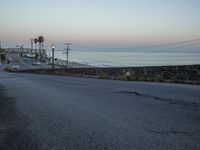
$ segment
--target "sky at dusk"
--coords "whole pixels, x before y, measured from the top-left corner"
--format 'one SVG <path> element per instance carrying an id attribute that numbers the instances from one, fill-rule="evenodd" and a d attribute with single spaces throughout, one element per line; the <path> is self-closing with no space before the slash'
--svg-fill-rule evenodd
<path id="1" fill-rule="evenodd" d="M 11 43 L 28 43 L 30 39 L 38 36 L 43 35 L 48 42 L 65 42 L 67 41 L 75 43 L 93 44 L 112 45 L 129 45 L 138 43 L 162 42 L 187 40 L 200 38 L 200 0 L 33 0 L 0 0 L 1 7 L 0 12 L 0 39 L 5 45 Z"/>

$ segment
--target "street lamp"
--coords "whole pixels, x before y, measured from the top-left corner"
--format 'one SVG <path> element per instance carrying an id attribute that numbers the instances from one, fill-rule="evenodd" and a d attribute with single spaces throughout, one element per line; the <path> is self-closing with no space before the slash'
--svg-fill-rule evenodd
<path id="1" fill-rule="evenodd" d="M 52 69 L 54 69 L 54 52 L 55 48 L 54 44 L 51 46 L 52 50 Z"/>

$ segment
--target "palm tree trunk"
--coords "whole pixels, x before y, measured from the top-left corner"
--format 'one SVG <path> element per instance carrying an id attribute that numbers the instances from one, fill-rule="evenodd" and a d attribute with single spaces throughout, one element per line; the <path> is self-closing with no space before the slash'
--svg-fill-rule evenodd
<path id="1" fill-rule="evenodd" d="M 36 60 L 37 50 L 37 43 L 35 43 L 35 58 Z"/>
<path id="2" fill-rule="evenodd" d="M 43 41 L 42 44 L 42 57 L 43 57 L 44 45 Z"/>
<path id="3" fill-rule="evenodd" d="M 39 59 L 41 62 L 41 43 L 39 43 Z"/>

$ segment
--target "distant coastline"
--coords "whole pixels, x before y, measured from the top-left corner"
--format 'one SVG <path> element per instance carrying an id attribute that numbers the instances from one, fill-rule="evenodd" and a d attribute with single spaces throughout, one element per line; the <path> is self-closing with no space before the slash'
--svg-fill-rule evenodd
<path id="1" fill-rule="evenodd" d="M 200 64 L 200 52 L 196 53 L 167 53 L 169 52 L 161 53 L 150 53 L 146 52 L 142 53 L 134 52 L 114 52 L 107 51 L 109 52 L 101 51 L 92 51 L 94 52 L 88 51 L 71 51 L 70 54 L 69 61 L 96 67 L 128 67 L 132 66 L 132 67 L 153 66 L 166 66 L 183 65 L 187 65 Z M 56 56 L 56 58 L 63 59 L 61 60 L 66 60 L 62 53 L 58 52 Z"/>
<path id="2" fill-rule="evenodd" d="M 96 67 L 88 64 L 85 64 L 77 62 L 69 62 L 69 67 L 72 68 L 93 68 Z M 60 66 L 61 67 L 66 67 L 66 61 L 61 59 L 56 59 L 55 64 Z"/>

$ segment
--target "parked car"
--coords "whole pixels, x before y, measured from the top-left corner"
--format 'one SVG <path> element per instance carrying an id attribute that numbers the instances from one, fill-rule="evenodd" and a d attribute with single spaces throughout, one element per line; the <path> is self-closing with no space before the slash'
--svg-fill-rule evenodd
<path id="1" fill-rule="evenodd" d="M 36 66 L 42 64 L 39 62 L 33 62 L 32 65 Z"/>
<path id="2" fill-rule="evenodd" d="M 19 65 L 12 65 L 12 69 L 17 70 L 19 69 Z"/>

